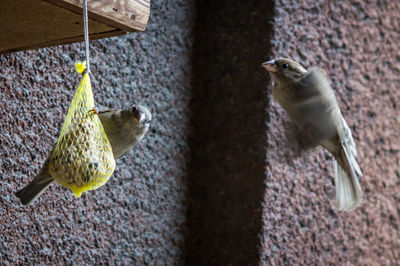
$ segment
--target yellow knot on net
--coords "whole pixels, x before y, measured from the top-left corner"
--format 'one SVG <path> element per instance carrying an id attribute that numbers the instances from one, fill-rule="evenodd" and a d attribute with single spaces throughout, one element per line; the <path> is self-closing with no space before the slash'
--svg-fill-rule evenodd
<path id="1" fill-rule="evenodd" d="M 56 182 L 70 189 L 76 197 L 80 197 L 82 193 L 95 189 L 105 184 L 112 174 L 115 168 L 115 160 L 112 152 L 112 148 L 94 106 L 94 101 L 89 74 L 85 72 L 72 100 L 59 137 L 56 145 L 50 159 L 49 172 Z M 83 73 L 86 68 L 85 62 L 75 64 L 78 73 Z"/>

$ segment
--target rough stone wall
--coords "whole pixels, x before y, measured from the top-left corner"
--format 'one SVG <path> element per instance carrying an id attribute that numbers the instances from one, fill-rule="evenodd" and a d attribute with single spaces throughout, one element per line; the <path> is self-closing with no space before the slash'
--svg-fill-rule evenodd
<path id="1" fill-rule="evenodd" d="M 277 264 L 326 265 L 398 265 L 400 256 L 400 195 L 400 109 L 399 105 L 400 95 L 400 1 L 368 1 L 312 1 L 276 0 L 272 57 L 283 56 L 300 60 L 306 67 L 318 65 L 326 70 L 332 81 L 342 112 L 352 131 L 359 151 L 359 161 L 364 175 L 361 182 L 364 192 L 364 204 L 352 213 L 336 213 L 333 206 L 335 193 L 333 182 L 332 157 L 320 148 L 305 152 L 300 152 L 294 140 L 293 126 L 284 112 L 276 103 L 271 103 L 267 110 L 270 116 L 267 135 L 266 191 L 264 197 L 261 261 L 265 265 Z"/>
<path id="2" fill-rule="evenodd" d="M 301 1 L 289 0 L 263 1 L 193 0 L 162 1 L 154 0 L 149 24 L 145 32 L 92 42 L 93 86 L 96 100 L 100 106 L 118 108 L 134 102 L 146 105 L 153 111 L 151 131 L 139 146 L 117 162 L 117 169 L 107 185 L 78 199 L 65 189 L 54 185 L 31 207 L 22 207 L 12 194 L 35 176 L 56 139 L 79 79 L 78 75 L 70 71 L 74 62 L 83 58 L 82 47 L 78 44 L 55 47 L 0 56 L 0 171 L 2 179 L 0 190 L 0 262 L 14 264 L 41 264 L 105 263 L 146 265 L 274 265 L 279 264 L 396 265 L 400 256 L 399 232 L 400 200 L 398 191 L 400 186 L 400 118 L 399 114 L 400 86 L 400 5 L 398 1 Z M 307 66 L 317 65 L 325 69 L 330 77 L 345 118 L 352 129 L 359 153 L 365 201 L 362 207 L 351 213 L 337 213 L 334 209 L 334 195 L 332 157 L 320 148 L 301 152 L 295 141 L 295 130 L 284 111 L 270 99 L 269 78 L 259 63 L 277 56 L 291 57 Z"/>
<path id="3" fill-rule="evenodd" d="M 188 160 L 189 109 L 191 72 L 190 62 L 192 18 L 192 1 L 165 1 L 153 0 L 150 20 L 145 32 L 91 42 L 92 82 L 95 98 L 99 106 L 117 108 L 135 103 L 143 104 L 149 107 L 153 114 L 152 126 L 147 136 L 136 148 L 118 161 L 115 173 L 106 185 L 77 199 L 64 188 L 54 185 L 31 207 L 22 207 L 13 193 L 29 182 L 37 173 L 56 139 L 69 105 L 80 79 L 76 73 L 70 71 L 75 61 L 83 59 L 83 47 L 79 44 L 61 46 L 0 56 L 0 169 L 2 184 L 0 188 L 0 262 L 11 264 L 77 264 L 110 263 L 130 265 L 171 265 L 180 260 L 183 241 L 185 179 Z"/>

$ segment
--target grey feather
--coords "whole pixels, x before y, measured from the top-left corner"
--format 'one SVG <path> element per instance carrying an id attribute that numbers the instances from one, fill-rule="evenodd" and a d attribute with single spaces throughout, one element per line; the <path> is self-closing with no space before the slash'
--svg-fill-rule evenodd
<path id="1" fill-rule="evenodd" d="M 270 73 L 274 81 L 273 97 L 285 110 L 291 119 L 300 130 L 306 129 L 310 132 L 310 129 L 318 133 L 303 135 L 317 138 L 311 142 L 318 143 L 329 151 L 335 158 L 334 162 L 336 193 L 336 203 L 337 209 L 346 211 L 351 210 L 358 206 L 362 200 L 362 193 L 358 178 L 363 175 L 356 160 L 357 154 L 356 147 L 350 130 L 342 115 L 333 90 L 325 73 L 322 69 L 317 68 L 313 68 L 307 71 L 299 64 L 289 59 L 281 58 L 265 62 L 263 65 Z"/>

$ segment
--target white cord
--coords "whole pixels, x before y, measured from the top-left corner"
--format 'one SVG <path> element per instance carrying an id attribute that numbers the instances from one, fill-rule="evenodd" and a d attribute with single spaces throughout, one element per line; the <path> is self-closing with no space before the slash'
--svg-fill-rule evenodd
<path id="1" fill-rule="evenodd" d="M 84 37 L 85 47 L 86 65 L 86 73 L 90 73 L 89 53 L 89 42 L 88 23 L 88 15 L 87 4 L 87 0 L 84 0 L 83 12 L 84 26 Z"/>

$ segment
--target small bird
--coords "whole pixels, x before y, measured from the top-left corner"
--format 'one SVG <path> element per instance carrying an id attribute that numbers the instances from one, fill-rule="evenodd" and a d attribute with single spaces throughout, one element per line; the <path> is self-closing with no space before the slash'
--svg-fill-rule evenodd
<path id="1" fill-rule="evenodd" d="M 142 140 L 148 130 L 151 120 L 151 113 L 146 107 L 139 105 L 134 105 L 128 109 L 119 110 L 111 109 L 104 111 L 98 113 L 100 119 L 106 134 L 111 145 L 114 158 L 116 159 L 122 156 L 135 146 L 139 142 Z M 16 193 L 16 195 L 24 205 L 29 205 L 35 201 L 49 186 L 54 180 L 49 172 L 49 165 L 52 151 L 43 166 L 38 175 L 25 187 Z"/>
<path id="2" fill-rule="evenodd" d="M 321 68 L 313 68 L 307 70 L 297 62 L 284 58 L 278 58 L 261 64 L 268 71 L 272 78 L 274 85 L 272 94 L 275 101 L 279 103 L 288 114 L 290 118 L 300 130 L 300 137 L 302 145 L 315 146 L 320 145 L 329 151 L 334 157 L 335 184 L 336 190 L 336 208 L 341 211 L 349 211 L 354 209 L 362 203 L 362 192 L 358 178 L 363 175 L 356 160 L 357 154 L 356 147 L 350 129 L 347 124 L 342 115 L 333 90 L 325 73 Z"/>

